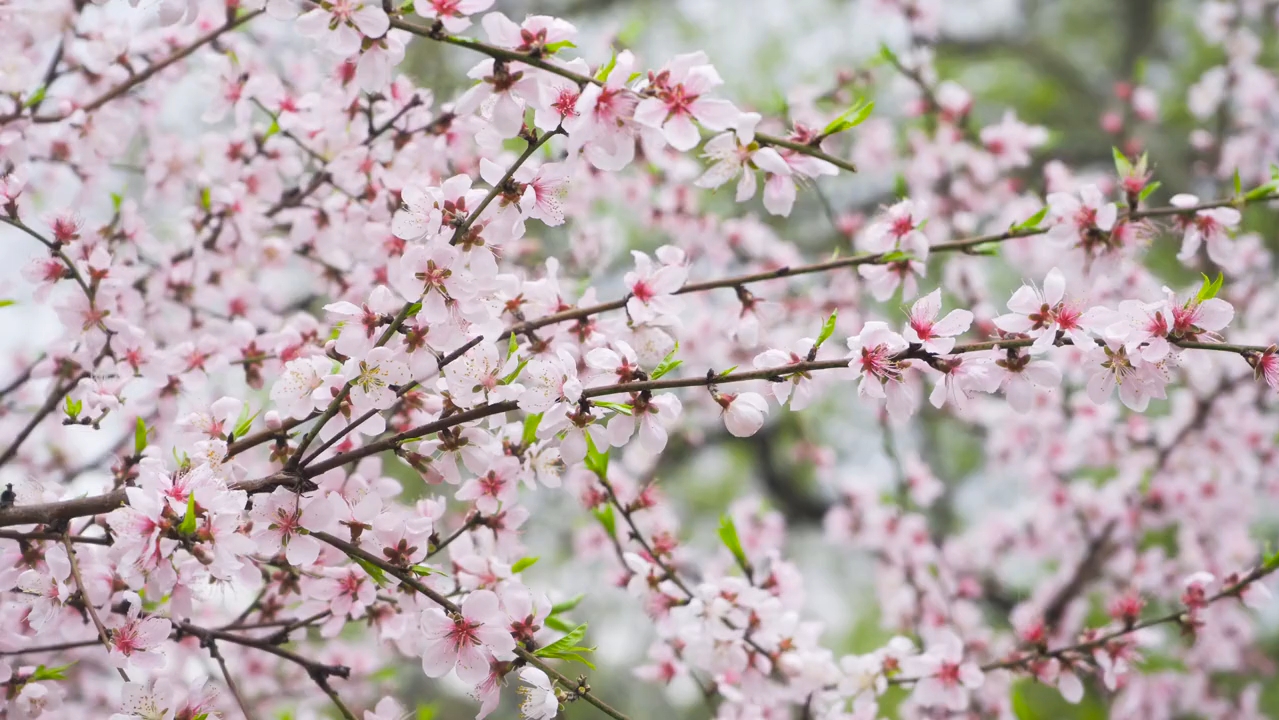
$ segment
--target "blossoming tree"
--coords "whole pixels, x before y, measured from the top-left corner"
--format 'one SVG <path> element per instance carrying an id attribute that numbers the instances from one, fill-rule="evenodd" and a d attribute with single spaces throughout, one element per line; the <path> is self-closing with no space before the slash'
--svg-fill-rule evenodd
<path id="1" fill-rule="evenodd" d="M 155 719 L 330 717 L 394 720 L 430 712 L 388 677 L 449 678 L 481 719 L 507 701 L 527 718 L 644 716 L 642 699 L 600 679 L 593 660 L 604 654 L 581 601 L 534 567 L 558 561 L 652 642 L 627 683 L 697 688 L 690 714 L 725 718 L 1042 717 L 1042 703 L 1083 704 L 1111 717 L 1258 717 L 1264 649 L 1255 619 L 1279 560 L 1260 535 L 1277 482 L 1279 295 L 1269 241 L 1248 224 L 1279 198 L 1279 78 L 1263 61 L 1276 20 L 1273 2 L 1202 2 L 1195 28 L 1224 58 L 1178 96 L 1129 82 L 1101 124 L 1116 140 L 1100 165 L 1057 159 L 1049 130 L 977 101 L 933 63 L 940 0 L 878 0 L 877 11 L 907 25 L 910 39 L 782 115 L 736 101 L 704 52 L 646 59 L 623 47 L 596 55 L 568 19 L 503 15 L 487 0 L 185 0 L 0 3 L 0 220 L 6 257 L 32 257 L 0 309 L 0 325 L 19 341 L 0 372 L 0 717 Z M 696 451 L 748 437 L 773 501 L 746 495 L 717 508 L 718 543 L 690 543 L 687 510 L 665 480 Z M 790 526 L 817 519 L 838 556 L 872 569 L 874 644 L 850 650 L 807 596 L 831 582 L 795 559 Z M 1157 117 L 1159 104 L 1184 106 L 1200 126 L 1185 143 L 1197 157 L 1186 187 L 1162 188 L 1159 169 L 1179 160 L 1147 152 L 1134 128 Z M 866 417 L 882 441 L 885 474 L 850 470 L 851 439 L 813 432 L 788 445 L 778 431 L 809 414 Z M 439 97 L 400 69 L 412 45 L 444 44 L 474 56 L 464 91 Z M 898 190 L 864 212 L 827 203 L 822 184 L 859 171 L 899 177 Z M 814 258 L 775 220 L 823 204 L 839 251 Z M 982 461 L 962 473 L 943 469 L 944 433 L 978 437 Z M 979 519 L 958 518 L 951 501 L 967 485 L 993 486 L 1000 499 Z M 903 108 L 868 101 L 879 85 L 909 88 Z M 37 308 L 55 312 L 59 329 L 38 342 Z M 1151 270 L 1156 254 L 1175 258 L 1176 272 Z"/>

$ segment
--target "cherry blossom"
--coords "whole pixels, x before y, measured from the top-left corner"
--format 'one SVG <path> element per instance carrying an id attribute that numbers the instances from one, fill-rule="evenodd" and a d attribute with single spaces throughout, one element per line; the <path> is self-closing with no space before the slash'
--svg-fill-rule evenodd
<path id="1" fill-rule="evenodd" d="M 739 111 L 727 100 L 704 97 L 707 92 L 722 84 L 722 80 L 703 53 L 697 52 L 677 56 L 661 69 L 648 75 L 646 90 L 651 96 L 641 100 L 634 110 L 635 121 L 639 124 L 661 130 L 663 139 L 678 151 L 689 151 L 699 143 L 701 137 L 693 120 L 712 131 L 722 131 L 734 125 Z"/>
<path id="2" fill-rule="evenodd" d="M 1242 216 L 1237 208 L 1225 206 L 1194 210 L 1193 215 L 1176 215 L 1175 222 L 1184 233 L 1181 248 L 1177 256 L 1179 260 L 1186 262 L 1194 258 L 1201 246 L 1206 246 L 1208 257 L 1215 263 L 1224 267 L 1233 267 L 1235 260 L 1230 241 L 1230 234 L 1239 224 Z M 1197 196 L 1186 194 L 1177 194 L 1170 199 L 1169 203 L 1178 208 L 1197 208 L 1200 202 Z"/>
<path id="3" fill-rule="evenodd" d="M 858 395 L 864 398 L 886 399 L 889 412 L 895 420 L 903 421 L 914 411 L 915 399 L 903 380 L 904 365 L 896 358 L 897 354 L 907 349 L 909 343 L 901 336 L 891 331 L 885 323 L 874 321 L 865 324 L 860 334 L 848 339 L 851 360 L 849 364 L 858 379 Z"/>
<path id="4" fill-rule="evenodd" d="M 965 662 L 963 642 L 953 632 L 943 631 L 930 642 L 924 654 L 908 658 L 902 662 L 903 671 L 911 676 L 924 678 L 916 684 L 912 695 L 915 700 L 925 707 L 942 706 L 953 712 L 962 712 L 969 707 L 969 692 L 982 686 L 984 679 L 983 674 L 976 664 L 970 661 Z"/>
<path id="5" fill-rule="evenodd" d="M 959 309 L 953 310 L 940 320 L 936 320 L 941 311 L 941 291 L 938 289 L 916 301 L 911 308 L 907 325 L 903 332 L 905 339 L 911 343 L 920 344 L 925 351 L 937 354 L 947 354 L 955 345 L 954 337 L 967 331 L 971 325 L 973 316 L 970 311 Z"/>
<path id="6" fill-rule="evenodd" d="M 530 720 L 551 720 L 559 713 L 559 702 L 554 691 L 553 684 L 543 671 L 534 667 L 529 667 L 520 671 L 519 676 L 521 681 L 526 684 L 519 688 L 523 698 L 520 708 L 522 715 Z"/>
<path id="7" fill-rule="evenodd" d="M 478 684 L 488 672 L 488 655 L 501 659 L 513 659 L 514 641 L 504 627 L 506 618 L 500 609 L 497 596 L 489 590 L 478 590 L 467 596 L 456 613 L 449 615 L 437 608 L 426 609 L 420 614 L 425 641 L 422 651 L 423 672 L 429 677 L 441 677 L 456 668 L 459 679 L 469 684 Z"/>

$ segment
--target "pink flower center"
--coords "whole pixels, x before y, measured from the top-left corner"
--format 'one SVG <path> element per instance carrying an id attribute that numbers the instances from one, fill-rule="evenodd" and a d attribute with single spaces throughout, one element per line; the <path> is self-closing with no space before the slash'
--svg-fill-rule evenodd
<path id="1" fill-rule="evenodd" d="M 938 672 L 937 677 L 947 688 L 954 687 L 960 685 L 959 665 L 956 663 L 943 662 Z"/>

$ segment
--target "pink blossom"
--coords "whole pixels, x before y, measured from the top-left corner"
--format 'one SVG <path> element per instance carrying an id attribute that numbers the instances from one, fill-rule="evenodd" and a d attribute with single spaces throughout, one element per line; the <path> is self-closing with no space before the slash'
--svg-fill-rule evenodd
<path id="1" fill-rule="evenodd" d="M 1192 215 L 1188 213 L 1175 216 L 1174 222 L 1183 233 L 1182 246 L 1177 256 L 1179 260 L 1186 262 L 1194 258 L 1202 244 L 1206 246 L 1209 259 L 1221 266 L 1232 267 L 1234 263 L 1234 254 L 1230 240 L 1230 233 L 1239 225 L 1242 216 L 1237 208 L 1224 206 L 1196 210 Z M 1183 208 L 1197 208 L 1199 200 L 1195 195 L 1177 194 L 1170 199 L 1170 205 Z"/>
<path id="2" fill-rule="evenodd" d="M 972 322 L 973 316 L 970 311 L 959 309 L 953 310 L 938 322 L 937 318 L 941 309 L 941 292 L 940 288 L 914 302 L 909 315 L 909 320 L 903 334 L 906 340 L 914 344 L 920 344 L 924 351 L 936 354 L 947 354 L 954 346 L 954 337 L 967 331 Z"/>
<path id="3" fill-rule="evenodd" d="M 704 97 L 706 93 L 724 83 L 703 52 L 678 55 L 659 71 L 648 73 L 646 92 L 652 95 L 640 101 L 634 112 L 636 122 L 662 131 L 662 137 L 680 152 L 690 150 L 698 144 L 701 137 L 693 120 L 713 131 L 722 131 L 734 125 L 739 112 L 729 101 Z"/>
<path id="4" fill-rule="evenodd" d="M 903 671 L 910 676 L 924 678 L 916 684 L 912 696 L 923 707 L 944 707 L 953 712 L 962 712 L 969 706 L 969 691 L 979 689 L 984 681 L 984 676 L 976 663 L 965 661 L 963 642 L 953 632 L 943 631 L 934 638 L 924 654 L 902 661 Z"/>
<path id="5" fill-rule="evenodd" d="M 425 609 L 421 615 L 421 625 L 426 641 L 422 649 L 423 672 L 429 677 L 441 677 L 456 668 L 459 679 L 468 684 L 478 684 L 488 672 L 488 655 L 507 660 L 514 659 L 515 642 L 505 628 L 506 622 L 505 616 L 500 609 L 497 596 L 489 590 L 479 590 L 470 594 L 462 603 L 459 612 L 447 614 L 438 608 Z"/>

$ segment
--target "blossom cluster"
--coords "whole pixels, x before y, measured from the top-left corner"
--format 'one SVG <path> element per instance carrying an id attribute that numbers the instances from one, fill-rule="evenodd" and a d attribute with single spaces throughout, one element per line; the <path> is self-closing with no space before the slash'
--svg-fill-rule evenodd
<path id="1" fill-rule="evenodd" d="M 705 51 L 648 63 L 630 49 L 592 57 L 568 19 L 491 12 L 492 0 L 177 0 L 61 2 L 0 9 L 0 37 L 20 58 L 0 69 L 0 230 L 31 249 L 16 300 L 0 311 L 44 311 L 60 333 L 45 343 L 25 337 L 0 385 L 0 684 L 0 714 L 22 720 L 114 711 L 113 720 L 281 715 L 399 720 L 412 711 L 385 671 L 456 680 L 481 719 L 507 701 L 535 720 L 580 703 L 618 719 L 608 685 L 581 674 L 598 659 L 582 598 L 552 580 L 552 555 L 594 594 L 640 618 L 649 646 L 633 675 L 652 686 L 694 685 L 717 717 L 880 718 L 897 687 L 898 717 L 1011 717 L 1021 681 L 1049 684 L 1069 703 L 1104 692 L 1120 717 L 1243 716 L 1258 691 L 1229 692 L 1204 682 L 1212 672 L 1250 676 L 1258 633 L 1246 612 L 1264 606 L 1278 561 L 1248 534 L 1274 487 L 1279 320 L 1271 254 L 1243 214 L 1279 198 L 1266 166 L 1279 86 L 1258 60 L 1247 4 L 1203 3 L 1204 38 L 1227 49 L 1228 65 L 1208 70 L 1184 99 L 1195 118 L 1233 107 L 1239 122 L 1191 143 L 1216 159 L 1198 197 L 1180 192 L 1155 205 L 1150 156 L 1127 142 L 1100 171 L 1053 160 L 1048 131 L 1008 112 L 982 127 L 969 91 L 937 74 L 938 0 L 879 0 L 877 11 L 908 26 L 910 46 L 882 51 L 865 75 L 905 86 L 910 98 L 893 118 L 837 91 L 797 100 L 784 119 L 738 105 Z M 869 610 L 883 641 L 850 653 L 811 598 L 826 591 L 789 531 L 805 521 L 822 524 L 822 544 L 872 566 Z M 679 455 L 712 446 L 747 454 L 772 498 L 743 494 L 719 509 L 718 545 L 707 551 L 671 475 L 708 485 Z M 439 98 L 404 71 L 412 44 L 440 43 L 479 54 L 462 92 Z M 863 212 L 835 211 L 817 185 L 857 171 L 900 176 L 901 193 Z M 839 253 L 820 260 L 778 228 L 825 203 Z M 989 517 L 956 519 L 953 489 L 972 475 L 1007 492 L 1008 504 Z M 1100 119 L 1110 133 L 1159 117 L 1154 90 L 1140 85 L 1119 92 L 1125 111 Z M 877 424 L 886 472 L 860 470 L 856 435 Z M 944 435 L 969 437 L 982 465 L 958 472 L 946 459 Z M 1168 701 L 1170 677 L 1141 662 L 1166 657 L 1197 684 Z M 787 445 L 794 416 L 834 428 Z M 195 91 L 199 107 L 170 110 L 168 96 Z M 812 470 L 818 495 L 795 486 L 798 466 Z M 1150 270 L 1162 245 L 1177 272 Z"/>

